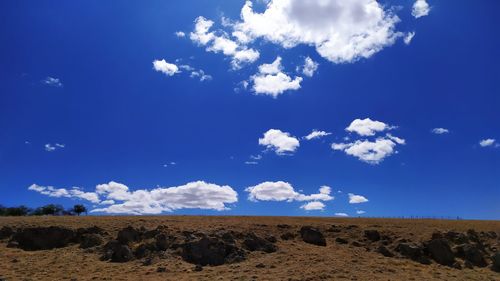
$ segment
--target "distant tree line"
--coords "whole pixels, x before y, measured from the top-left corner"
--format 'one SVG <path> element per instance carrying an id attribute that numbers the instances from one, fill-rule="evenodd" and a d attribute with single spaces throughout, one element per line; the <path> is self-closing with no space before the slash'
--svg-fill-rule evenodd
<path id="1" fill-rule="evenodd" d="M 41 216 L 45 215 L 60 216 L 66 216 L 79 215 L 83 213 L 87 214 L 87 210 L 85 206 L 80 204 L 74 205 L 73 208 L 68 209 L 64 209 L 61 205 L 51 204 L 43 206 L 35 208 L 36 209 L 29 208 L 23 205 L 15 207 L 5 207 L 0 204 L 0 216 Z"/>

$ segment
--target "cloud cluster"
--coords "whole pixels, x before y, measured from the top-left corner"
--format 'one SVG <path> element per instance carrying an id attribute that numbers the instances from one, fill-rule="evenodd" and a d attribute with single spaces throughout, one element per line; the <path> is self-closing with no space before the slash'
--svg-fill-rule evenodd
<path id="1" fill-rule="evenodd" d="M 281 155 L 289 154 L 290 153 L 294 153 L 300 145 L 299 141 L 296 137 L 292 136 L 287 132 L 283 132 L 277 129 L 271 129 L 264 133 L 263 137 L 258 140 L 259 145 L 265 146 L 267 149 L 274 150 L 276 154 Z"/>
<path id="2" fill-rule="evenodd" d="M 247 44 L 259 38 L 280 45 L 285 48 L 289 48 L 302 44 L 314 46 L 320 55 L 331 62 L 338 63 L 353 62 L 361 58 L 368 58 L 385 47 L 393 44 L 401 34 L 395 31 L 395 25 L 400 19 L 389 10 L 385 10 L 377 1 L 369 0 L 352 0 L 348 1 L 336 0 L 269 0 L 265 12 L 259 13 L 254 11 L 252 2 L 247 0 L 241 11 L 241 21 L 234 23 L 232 35 L 241 43 Z"/>
<path id="3" fill-rule="evenodd" d="M 63 85 L 60 79 L 48 76 L 43 80 L 41 81 L 46 85 L 54 87 L 59 87 L 57 88 L 63 87 Z"/>
<path id="4" fill-rule="evenodd" d="M 428 15 L 430 11 L 430 7 L 426 0 L 416 0 L 413 5 L 412 8 L 412 14 L 415 18 L 419 18 Z"/>
<path id="5" fill-rule="evenodd" d="M 65 144 L 62 144 L 56 143 L 53 145 L 49 143 L 45 144 L 44 147 L 45 151 L 50 152 L 52 152 L 58 149 L 61 149 L 65 147 Z"/>
<path id="6" fill-rule="evenodd" d="M 357 140 L 353 142 L 343 143 L 332 143 L 331 148 L 334 150 L 342 151 L 349 155 L 353 156 L 364 162 L 371 164 L 378 164 L 387 157 L 395 153 L 396 153 L 395 148 L 398 145 L 405 145 L 405 140 L 387 133 L 385 136 L 380 136 L 374 139 L 375 140 L 365 139 Z M 378 133 L 389 130 L 396 128 L 394 127 L 379 121 L 374 121 L 369 118 L 364 119 L 355 119 L 345 130 L 349 132 L 354 132 L 363 137 L 371 137 Z"/>
<path id="7" fill-rule="evenodd" d="M 260 65 L 258 69 L 258 73 L 250 77 L 250 79 L 253 84 L 252 89 L 256 94 L 260 94 L 269 95 L 275 98 L 286 91 L 291 90 L 297 90 L 301 88 L 302 77 L 297 76 L 292 79 L 289 75 L 285 74 L 282 70 L 281 57 L 277 57 L 273 63 L 269 64 L 264 64 Z"/>
<path id="8" fill-rule="evenodd" d="M 322 210 L 325 206 L 324 204 L 318 201 L 329 201 L 335 199 L 331 194 L 331 188 L 328 186 L 324 186 L 320 187 L 319 192 L 315 194 L 306 195 L 296 191 L 290 183 L 282 181 L 270 182 L 272 181 L 268 181 L 246 188 L 245 191 L 249 193 L 248 199 L 255 202 L 260 201 L 285 201 L 289 202 L 296 201 L 310 201 L 300 207 L 303 209 L 308 210 Z"/>
<path id="9" fill-rule="evenodd" d="M 212 80 L 212 76 L 207 74 L 201 69 L 197 69 L 189 65 L 183 64 L 179 65 L 172 63 L 167 62 L 163 59 L 161 60 L 153 60 L 153 69 L 159 72 L 163 73 L 167 76 L 172 76 L 176 74 L 181 73 L 184 71 L 188 73 L 191 78 L 197 78 L 201 81 L 208 81 Z"/>
<path id="10" fill-rule="evenodd" d="M 191 182 L 184 185 L 172 187 L 159 187 L 151 190 L 143 189 L 132 191 L 124 184 L 111 181 L 106 184 L 101 184 L 96 186 L 95 192 L 84 192 L 77 188 L 68 189 L 39 186 L 35 184 L 29 187 L 28 189 L 53 197 L 62 197 L 83 199 L 96 204 L 107 205 L 102 207 L 91 210 L 91 212 L 99 212 L 117 214 L 159 214 L 163 212 L 169 212 L 180 209 L 203 209 L 220 211 L 229 209 L 228 204 L 236 203 L 238 199 L 237 193 L 231 187 L 226 185 L 222 186 L 201 181 Z"/>
<path id="11" fill-rule="evenodd" d="M 221 31 L 217 33 L 210 30 L 214 23 L 214 22 L 205 18 L 200 16 L 195 21 L 195 27 L 194 31 L 190 33 L 190 39 L 194 42 L 201 46 L 206 46 L 206 50 L 215 53 L 221 53 L 232 58 L 231 63 L 233 69 L 238 69 L 242 67 L 242 65 L 256 61 L 259 57 L 260 53 L 254 49 L 248 48 L 245 45 L 231 39 L 229 37 L 225 32 Z"/>

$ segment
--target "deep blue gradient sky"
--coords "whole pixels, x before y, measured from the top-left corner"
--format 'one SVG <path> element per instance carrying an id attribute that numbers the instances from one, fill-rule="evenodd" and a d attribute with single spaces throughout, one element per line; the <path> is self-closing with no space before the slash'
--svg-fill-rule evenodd
<path id="1" fill-rule="evenodd" d="M 480 147 L 479 141 L 488 138 L 500 140 L 500 72 L 499 1 L 429 1 L 433 9 L 428 16 L 416 19 L 409 14 L 413 1 L 383 3 L 403 5 L 397 30 L 417 32 L 411 44 L 406 45 L 400 40 L 369 58 L 352 63 L 335 64 L 324 59 L 312 47 L 302 45 L 289 49 L 260 41 L 256 45 L 262 55 L 258 61 L 237 71 L 231 70 L 229 59 L 223 55 L 207 52 L 187 38 L 176 38 L 174 31 L 193 31 L 195 17 L 202 16 L 214 20 L 219 27 L 221 15 L 237 20 L 244 1 L 126 1 L 16 1 L 0 2 L 0 204 L 37 206 L 52 202 L 70 206 L 77 202 L 90 203 L 67 198 L 51 198 L 27 189 L 32 183 L 69 188 L 75 185 L 91 192 L 97 184 L 113 181 L 125 184 L 133 190 L 175 186 L 198 180 L 230 186 L 239 194 L 238 202 L 227 211 L 184 209 L 173 212 L 179 214 L 308 215 L 329 216 L 341 212 L 354 216 L 356 208 L 366 211 L 366 216 L 456 216 L 479 219 L 500 219 L 500 147 Z M 346 128 L 355 118 L 369 118 L 397 126 L 394 134 L 406 140 L 406 145 L 397 147 L 398 152 L 375 166 L 330 148 L 331 142 L 342 142 Z M 238 83 L 254 74 L 259 64 L 272 62 L 279 54 L 285 67 L 290 73 L 307 56 L 320 63 L 318 71 L 312 78 L 304 79 L 299 90 L 287 92 L 276 98 L 234 90 Z M 336 199 L 328 202 L 324 211 L 306 211 L 298 207 L 304 202 L 250 202 L 244 189 L 262 182 L 284 180 L 307 194 L 316 193 L 321 185 L 332 186 Z M 301 141 L 300 148 L 291 156 L 279 156 L 258 145 L 258 139 L 272 127 L 302 138 L 316 128 L 333 134 L 314 141 Z M 213 80 L 200 82 L 186 75 L 166 76 L 153 70 L 152 63 L 156 58 L 173 62 L 178 59 L 211 75 Z M 364 195 L 370 201 L 362 204 L 348 204 L 347 192 Z M 48 86 L 42 82 L 48 76 L 60 78 L 63 87 Z M 49 152 L 44 149 L 46 143 L 65 143 L 64 148 Z M 264 155 L 257 165 L 246 165 L 250 155 Z M 430 132 L 435 127 L 449 128 L 450 134 L 437 135 Z M 173 161 L 178 164 L 166 167 L 162 165 Z"/>

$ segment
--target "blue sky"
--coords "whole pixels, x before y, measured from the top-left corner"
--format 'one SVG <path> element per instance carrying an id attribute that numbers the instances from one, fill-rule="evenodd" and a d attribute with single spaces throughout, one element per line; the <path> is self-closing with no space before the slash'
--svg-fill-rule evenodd
<path id="1" fill-rule="evenodd" d="M 149 214 L 290 215 L 335 216 L 455 216 L 480 219 L 500 219 L 500 69 L 500 39 L 496 34 L 500 21 L 495 13 L 500 7 L 498 0 L 471 6 L 471 1 L 420 1 L 415 9 L 415 1 L 349 1 L 324 1 L 328 7 L 319 7 L 316 2 L 254 1 L 253 6 L 242 1 L 185 1 L 173 4 L 169 1 L 76 2 L 62 1 L 3 1 L 0 5 L 0 187 L 0 204 L 37 206 L 53 202 L 69 206 L 82 202 L 97 214 L 118 213 Z M 314 130 L 326 132 L 325 136 L 309 140 L 303 138 Z M 316 67 L 303 71 L 306 58 Z M 208 30 L 195 29 L 213 22 Z M 246 19 L 239 15 L 246 8 Z M 441 127 L 440 134 L 431 131 Z"/>

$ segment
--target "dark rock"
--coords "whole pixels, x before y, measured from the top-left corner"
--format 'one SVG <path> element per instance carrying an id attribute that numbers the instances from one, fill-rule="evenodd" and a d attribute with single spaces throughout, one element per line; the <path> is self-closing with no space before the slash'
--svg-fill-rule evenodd
<path id="1" fill-rule="evenodd" d="M 203 269 L 202 265 L 198 264 L 194 267 L 193 271 L 198 272 L 203 270 Z"/>
<path id="2" fill-rule="evenodd" d="M 452 266 L 455 261 L 454 256 L 454 255 L 449 245 L 447 240 L 442 238 L 437 238 L 439 239 L 434 239 L 430 241 L 427 245 L 426 249 L 429 253 L 432 258 L 438 263 L 442 265 Z"/>
<path id="3" fill-rule="evenodd" d="M 257 236 L 253 233 L 249 233 L 245 239 L 244 238 L 243 244 L 245 248 L 251 251 L 261 251 L 269 253 L 276 252 L 277 248 L 276 246 L 267 240 Z"/>
<path id="4" fill-rule="evenodd" d="M 499 272 L 500 272 L 500 253 L 496 253 L 491 257 L 492 263 L 493 261 L 492 268 L 493 270 Z"/>
<path id="5" fill-rule="evenodd" d="M 17 248 L 19 247 L 19 243 L 15 241 L 11 240 L 7 243 L 6 247 L 9 248 Z"/>
<path id="6" fill-rule="evenodd" d="M 461 257 L 465 260 L 469 261 L 472 265 L 480 267 L 484 267 L 487 266 L 487 263 L 484 256 L 483 251 L 479 250 L 477 246 L 472 244 L 463 244 L 465 245 L 460 245 L 456 247 L 455 248 L 456 256 Z"/>
<path id="7" fill-rule="evenodd" d="M 112 240 L 105 244 L 103 248 L 104 252 L 103 257 L 102 255 L 101 260 L 110 260 L 113 262 L 126 262 L 131 260 L 135 257 L 134 256 L 131 249 L 126 245 L 121 244 L 118 240 Z"/>
<path id="8" fill-rule="evenodd" d="M 469 261 L 465 260 L 464 263 L 464 267 L 468 269 L 473 269 L 473 264 Z"/>
<path id="9" fill-rule="evenodd" d="M 125 245 L 130 243 L 133 242 L 137 242 L 141 240 L 141 232 L 133 227 L 132 226 L 128 226 L 118 232 L 117 239 L 120 243 Z"/>
<path id="10" fill-rule="evenodd" d="M 0 230 L 0 240 L 6 239 L 11 237 L 14 233 L 14 232 L 13 228 L 7 226 L 3 226 Z"/>
<path id="11" fill-rule="evenodd" d="M 167 268 L 165 267 L 158 267 L 157 270 L 157 272 L 161 273 L 166 272 L 167 272 Z"/>
<path id="12" fill-rule="evenodd" d="M 460 262 L 456 261 L 452 264 L 451 268 L 452 267 L 456 269 L 461 270 L 462 268 L 462 266 Z"/>
<path id="13" fill-rule="evenodd" d="M 288 232 L 283 234 L 279 237 L 283 240 L 293 240 L 296 236 L 295 234 Z"/>
<path id="14" fill-rule="evenodd" d="M 338 237 L 334 240 L 338 243 L 341 244 L 348 244 L 348 240 L 344 238 Z"/>
<path id="15" fill-rule="evenodd" d="M 417 260 L 419 257 L 423 256 L 423 252 L 422 248 L 416 245 L 408 243 L 401 243 L 396 247 L 396 251 L 397 251 L 402 255 L 413 260 Z"/>
<path id="16" fill-rule="evenodd" d="M 85 249 L 101 245 L 104 241 L 101 235 L 97 234 L 83 234 L 80 240 L 80 248 Z"/>
<path id="17" fill-rule="evenodd" d="M 245 253 L 233 244 L 227 243 L 220 239 L 214 238 L 204 237 L 196 241 L 191 241 L 183 244 L 181 255 L 184 260 L 190 263 L 202 265 L 221 265 L 225 263 L 239 262 L 245 259 Z"/>
<path id="18" fill-rule="evenodd" d="M 475 242 L 479 243 L 480 241 L 478 233 L 473 229 L 469 229 L 468 231 L 467 229 L 467 236 L 469 240 Z"/>
<path id="19" fill-rule="evenodd" d="M 20 229 L 13 235 L 11 240 L 18 243 L 18 247 L 24 250 L 28 250 L 32 251 L 37 250 L 46 250 L 50 249 L 66 247 L 75 240 L 75 233 L 73 230 L 61 227 L 52 226 L 48 227 L 36 227 Z"/>
<path id="20" fill-rule="evenodd" d="M 377 252 L 381 254 L 386 257 L 392 257 L 395 255 L 386 247 L 381 245 L 377 248 Z"/>
<path id="21" fill-rule="evenodd" d="M 456 232 L 454 231 L 447 231 L 449 232 L 445 233 L 444 238 L 445 238 L 451 241 L 456 244 L 459 244 L 468 243 L 469 241 L 468 237 L 465 234 Z"/>
<path id="22" fill-rule="evenodd" d="M 290 225 L 284 224 L 278 224 L 277 227 L 283 229 L 287 229 L 291 227 Z"/>
<path id="23" fill-rule="evenodd" d="M 159 261 L 157 257 L 147 257 L 143 260 L 142 265 L 145 266 L 149 266 L 154 264 Z"/>
<path id="24" fill-rule="evenodd" d="M 221 237 L 226 243 L 235 244 L 236 241 L 235 240 L 234 235 L 230 232 L 226 232 L 222 234 Z"/>
<path id="25" fill-rule="evenodd" d="M 354 241 L 350 244 L 356 247 L 362 247 L 365 245 L 357 241 Z"/>
<path id="26" fill-rule="evenodd" d="M 256 265 L 256 268 L 265 268 L 265 265 L 262 263 L 260 263 Z"/>
<path id="27" fill-rule="evenodd" d="M 444 236 L 441 232 L 437 231 L 437 232 L 432 233 L 432 238 L 430 239 L 440 239 L 444 238 Z"/>
<path id="28" fill-rule="evenodd" d="M 155 239 L 156 248 L 161 251 L 164 251 L 168 249 L 171 245 L 175 239 L 175 237 L 170 237 L 165 234 L 161 233 L 156 236 Z"/>
<path id="29" fill-rule="evenodd" d="M 487 236 L 488 238 L 493 239 L 498 238 L 498 234 L 494 231 L 489 231 L 488 233 L 487 231 Z"/>
<path id="30" fill-rule="evenodd" d="M 370 240 L 371 241 L 376 242 L 374 241 L 379 241 L 381 237 L 380 238 L 380 233 L 376 230 L 365 230 L 364 233 L 366 238 Z"/>
<path id="31" fill-rule="evenodd" d="M 271 235 L 269 237 L 268 235 L 265 239 L 270 242 L 272 243 L 276 243 L 277 241 L 276 237 Z"/>
<path id="32" fill-rule="evenodd" d="M 300 229 L 300 233 L 302 238 L 304 242 L 320 246 L 326 246 L 326 241 L 323 235 L 318 229 L 311 226 L 304 226 Z"/>
<path id="33" fill-rule="evenodd" d="M 143 235 L 143 239 L 150 239 L 154 238 L 161 233 L 159 229 L 157 228 L 158 229 L 148 230 L 144 231 Z"/>
<path id="34" fill-rule="evenodd" d="M 142 244 L 137 247 L 134 252 L 134 256 L 139 259 L 150 256 L 151 254 L 152 253 L 158 249 L 154 243 L 144 243 L 146 244 Z"/>

